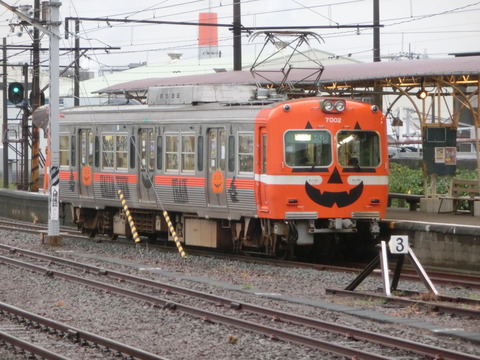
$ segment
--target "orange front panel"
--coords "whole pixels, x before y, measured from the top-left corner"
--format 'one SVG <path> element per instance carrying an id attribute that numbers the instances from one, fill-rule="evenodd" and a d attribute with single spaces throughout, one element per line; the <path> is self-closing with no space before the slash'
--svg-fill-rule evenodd
<path id="1" fill-rule="evenodd" d="M 381 217 L 385 216 L 388 197 L 388 161 L 385 122 L 385 118 L 370 105 L 354 101 L 346 101 L 346 109 L 339 113 L 327 113 L 321 110 L 321 99 L 303 99 L 289 102 L 275 107 L 268 113 L 263 111 L 256 121 L 256 139 L 258 143 L 255 156 L 256 188 L 256 197 L 258 216 L 277 219 L 292 218 L 351 218 L 353 213 L 377 214 Z M 286 157 L 286 132 L 298 129 L 299 135 L 303 132 L 313 134 L 312 138 L 319 134 L 329 141 L 327 147 L 320 141 L 322 149 L 329 148 L 328 156 L 299 167 Z M 357 131 L 361 133 L 367 132 L 371 136 L 379 139 L 375 157 L 370 155 L 371 166 L 347 165 L 346 160 L 341 158 L 340 149 L 342 145 L 339 131 L 345 133 Z M 357 146 L 356 153 L 364 155 L 360 160 L 366 159 L 365 150 Z M 262 141 L 269 145 L 262 150 Z"/>

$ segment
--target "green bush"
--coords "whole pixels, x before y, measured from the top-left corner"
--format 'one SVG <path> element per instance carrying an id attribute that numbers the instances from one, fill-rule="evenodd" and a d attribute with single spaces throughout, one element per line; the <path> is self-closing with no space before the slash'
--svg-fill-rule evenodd
<path id="1" fill-rule="evenodd" d="M 406 166 L 403 166 L 397 163 L 390 163 L 389 190 L 389 192 L 394 193 L 404 193 L 419 194 L 423 194 L 424 191 L 423 186 L 423 175 L 421 169 L 412 169 Z"/>
<path id="2" fill-rule="evenodd" d="M 414 169 L 410 168 L 397 163 L 390 163 L 389 192 L 394 193 L 406 193 L 424 195 L 424 178 L 422 168 Z M 437 194 L 447 194 L 451 177 L 445 176 L 439 176 L 436 178 L 437 188 Z M 458 170 L 458 168 L 454 177 L 461 179 L 477 179 L 477 170 Z"/>

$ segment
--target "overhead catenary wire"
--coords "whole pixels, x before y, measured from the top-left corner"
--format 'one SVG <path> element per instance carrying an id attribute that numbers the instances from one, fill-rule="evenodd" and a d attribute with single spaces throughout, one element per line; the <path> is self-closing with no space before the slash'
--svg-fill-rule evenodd
<path id="1" fill-rule="evenodd" d="M 203 3 L 199 0 L 197 1 L 186 1 L 171 3 L 166 3 L 159 1 L 155 4 L 140 9 L 136 8 L 128 12 L 107 13 L 106 16 L 123 16 L 130 18 L 133 16 L 144 15 L 143 18 L 165 19 L 181 16 L 184 18 L 190 14 L 195 14 L 208 8 L 194 5 Z M 297 6 L 289 6 L 285 2 L 280 9 L 265 9 L 259 6 L 254 9 L 249 9 L 246 13 L 242 15 L 243 19 L 269 14 L 293 13 L 305 10 L 305 5 L 308 5 L 308 11 L 312 12 L 323 7 L 338 7 L 344 5 L 348 6 L 369 1 L 361 0 L 341 1 L 337 2 L 329 1 L 323 4 L 302 4 L 297 0 L 292 0 L 292 4 Z M 477 1 L 464 6 L 458 6 L 444 11 L 430 12 L 426 14 L 415 15 L 415 12 L 410 12 L 411 16 L 402 18 L 382 18 L 381 20 L 386 29 L 382 31 L 382 36 L 390 34 L 390 30 L 398 23 L 405 22 L 420 21 L 432 17 L 444 15 L 456 14 L 469 11 L 479 11 L 475 7 L 480 3 Z M 148 45 L 136 38 L 132 45 L 130 41 L 118 42 L 122 48 L 126 48 L 130 46 L 138 51 L 150 52 L 150 49 L 146 48 Z M 326 39 L 334 39 L 340 37 L 355 35 L 355 31 L 341 32 L 322 32 L 322 36 Z M 94 32 L 101 33 L 107 27 L 99 26 L 95 28 L 83 28 L 82 34 L 90 34 Z M 227 8 L 226 4 L 220 1 L 211 7 L 214 11 L 216 9 Z M 363 49 L 348 49 L 346 53 L 353 54 L 362 53 Z M 254 4 L 259 1 L 249 0 L 243 0 L 242 5 Z M 179 49 L 191 50 L 194 49 L 180 43 Z M 370 35 L 368 30 L 363 30 L 361 35 Z M 231 19 L 231 16 L 220 16 L 219 19 Z M 323 11 L 317 11 L 320 18 Z M 70 2 L 71 6 L 75 8 L 74 2 Z M 126 24 L 118 24 L 114 26 L 122 26 Z M 229 46 L 225 43 L 225 50 Z M 426 30 L 427 33 L 436 33 Z M 177 9 L 181 11 L 169 11 Z M 187 7 L 185 11 L 180 10 Z M 338 22 L 339 19 L 332 20 Z M 176 49 L 174 47 L 167 50 Z M 97 55 L 102 55 L 99 51 Z M 397 31 L 392 34 L 399 33 Z M 79 15 L 78 11 L 75 12 Z"/>

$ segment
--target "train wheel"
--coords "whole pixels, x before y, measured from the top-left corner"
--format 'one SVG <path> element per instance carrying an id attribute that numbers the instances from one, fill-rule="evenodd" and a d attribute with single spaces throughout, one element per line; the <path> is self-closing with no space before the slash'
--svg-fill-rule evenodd
<path id="1" fill-rule="evenodd" d="M 153 244 L 157 242 L 157 238 L 158 238 L 156 233 L 149 233 L 147 234 L 148 242 Z"/>
<path id="2" fill-rule="evenodd" d="M 288 234 L 285 236 L 275 235 L 275 244 L 276 254 L 277 258 L 285 260 L 289 258 L 294 257 L 294 247 L 298 239 L 298 232 L 295 223 L 289 221 L 288 226 Z"/>
<path id="3" fill-rule="evenodd" d="M 289 245 L 286 241 L 280 240 L 281 241 L 277 241 L 275 254 L 278 259 L 285 260 L 288 258 L 291 251 L 291 247 Z"/>
<path id="4" fill-rule="evenodd" d="M 87 228 L 83 228 L 82 230 L 83 234 L 84 232 L 88 237 L 93 238 L 95 237 L 97 232 L 96 229 Z"/>
<path id="5" fill-rule="evenodd" d="M 108 239 L 113 241 L 118 239 L 118 234 L 113 233 L 113 231 L 109 232 L 107 235 Z"/>
<path id="6" fill-rule="evenodd" d="M 284 237 L 276 236 L 276 240 L 275 255 L 278 259 L 285 260 L 289 258 L 293 255 L 293 251 L 294 243 L 291 242 L 285 239 Z"/>
<path id="7" fill-rule="evenodd" d="M 242 246 L 243 248 L 242 240 L 238 238 L 234 238 L 236 239 L 233 239 L 233 247 L 232 245 L 233 252 L 234 254 L 238 254 L 242 252 Z"/>

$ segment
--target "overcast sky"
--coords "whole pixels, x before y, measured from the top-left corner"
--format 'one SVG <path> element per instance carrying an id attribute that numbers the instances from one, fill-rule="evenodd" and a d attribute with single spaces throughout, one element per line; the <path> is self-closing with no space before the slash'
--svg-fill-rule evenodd
<path id="1" fill-rule="evenodd" d="M 380 0 L 381 42 L 381 54 L 387 62 L 389 57 L 404 53 L 426 54 L 431 58 L 447 57 L 449 53 L 480 51 L 480 1 L 453 0 Z M 83 21 L 81 25 L 81 47 L 120 47 L 120 50 L 110 51 L 108 55 L 103 51 L 88 51 L 88 58 L 82 59 L 82 67 L 95 69 L 102 65 L 125 65 L 135 62 L 159 63 L 168 60 L 167 52 L 183 52 L 183 59 L 192 59 L 197 57 L 198 28 L 191 26 L 126 24 Z M 371 25 L 373 21 L 373 0 L 242 0 L 242 25 L 247 27 L 262 26 Z M 199 12 L 217 12 L 219 23 L 230 24 L 233 20 L 233 0 L 155 0 L 151 1 L 111 0 L 63 0 L 60 10 L 62 20 L 66 17 L 106 17 L 118 19 L 150 19 L 174 21 L 197 22 Z M 373 29 L 312 29 L 323 38 L 325 43 L 311 43 L 313 47 L 338 55 L 350 55 L 359 61 L 373 61 Z M 7 44 L 31 44 L 29 35 L 17 36 L 18 29 L 11 33 L 9 24 L 14 16 L 8 11 L 0 6 L 0 37 L 7 37 Z M 262 45 L 262 37 L 250 42 L 248 34 L 242 36 L 244 62 L 249 62 Z M 224 58 L 232 55 L 232 33 L 226 28 L 219 28 L 219 47 Z M 33 5 L 33 0 L 5 0 L 10 6 Z M 25 56 L 12 51 L 8 62 L 25 62 Z M 72 59 L 70 54 L 61 57 L 61 64 L 66 66 Z M 61 42 L 62 47 L 73 47 L 73 38 Z M 48 38 L 42 40 L 42 46 L 48 47 Z"/>

